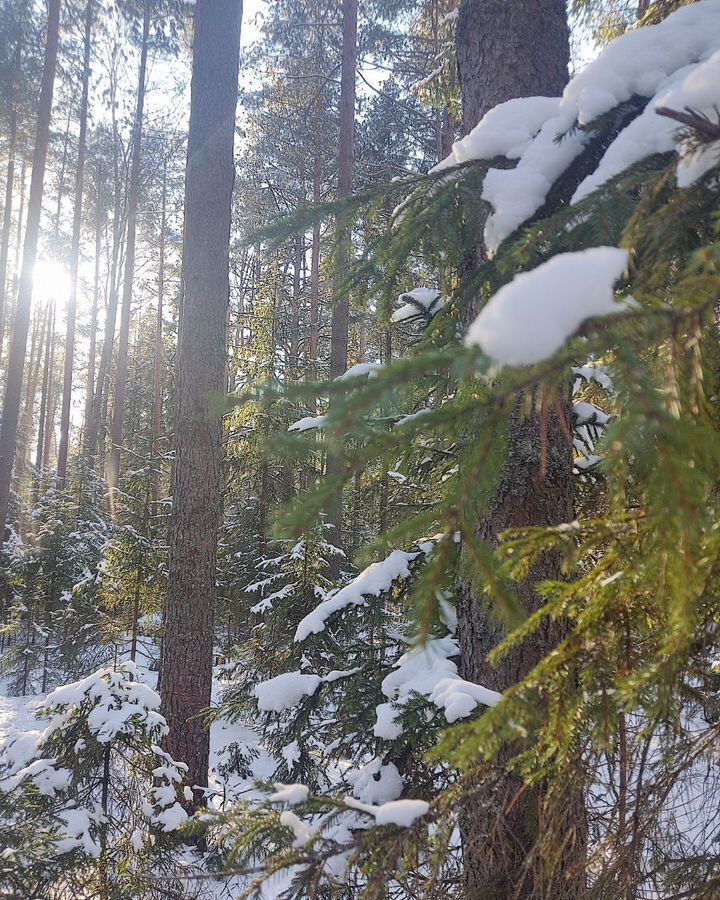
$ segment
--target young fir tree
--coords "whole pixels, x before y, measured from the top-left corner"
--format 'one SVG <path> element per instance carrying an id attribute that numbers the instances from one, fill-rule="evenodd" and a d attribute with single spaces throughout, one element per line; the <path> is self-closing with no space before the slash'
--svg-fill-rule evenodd
<path id="1" fill-rule="evenodd" d="M 0 829 L 5 847 L 0 864 L 0 883 L 5 890 L 53 896 L 69 892 L 106 897 L 166 897 L 169 885 L 153 881 L 153 872 L 162 872 L 164 835 L 175 830 L 188 818 L 181 804 L 185 766 L 175 761 L 158 746 L 168 729 L 159 712 L 159 695 L 139 680 L 137 668 L 127 662 L 117 669 L 103 669 L 78 682 L 67 684 L 51 693 L 36 710 L 44 730 L 9 735 L 0 754 Z"/>

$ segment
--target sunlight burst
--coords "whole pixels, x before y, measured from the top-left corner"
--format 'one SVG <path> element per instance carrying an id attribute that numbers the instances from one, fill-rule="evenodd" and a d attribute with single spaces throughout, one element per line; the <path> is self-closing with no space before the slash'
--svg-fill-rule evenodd
<path id="1" fill-rule="evenodd" d="M 66 304 L 70 288 L 70 276 L 66 267 L 56 260 L 48 259 L 40 259 L 35 263 L 33 279 L 33 292 L 39 300 L 46 302 L 53 299 L 60 304 Z"/>

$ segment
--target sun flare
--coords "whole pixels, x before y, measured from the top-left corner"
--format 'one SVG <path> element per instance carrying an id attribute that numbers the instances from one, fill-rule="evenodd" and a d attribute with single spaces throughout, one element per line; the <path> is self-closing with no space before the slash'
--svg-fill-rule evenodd
<path id="1" fill-rule="evenodd" d="M 40 259 L 35 263 L 33 278 L 33 290 L 36 297 L 43 302 L 54 300 L 61 304 L 65 304 L 70 288 L 70 277 L 67 268 L 56 260 L 46 259 Z"/>

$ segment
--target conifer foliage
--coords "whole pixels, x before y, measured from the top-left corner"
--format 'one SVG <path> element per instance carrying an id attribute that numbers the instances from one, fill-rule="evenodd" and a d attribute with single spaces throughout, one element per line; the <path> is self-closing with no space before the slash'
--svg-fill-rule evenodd
<path id="1" fill-rule="evenodd" d="M 569 3 L 571 34 L 585 61 L 559 96 L 529 96 L 521 84 L 499 106 L 488 100 L 495 71 L 472 80 L 485 14 L 514 41 L 518 12 L 504 3 L 268 2 L 248 32 L 236 90 L 241 11 L 238 1 L 68 3 L 26 16 L 16 2 L 0 10 L 0 154 L 7 181 L 0 221 L 0 383 L 12 416 L 2 426 L 15 466 L 0 489 L 8 510 L 0 565 L 0 892 L 19 897 L 485 898 L 489 900 L 710 900 L 720 893 L 717 754 L 720 647 L 718 240 L 720 181 L 720 0 Z M 532 49 L 568 42 L 562 4 L 555 4 Z M 35 87 L 44 60 L 54 71 L 53 103 Z"/>

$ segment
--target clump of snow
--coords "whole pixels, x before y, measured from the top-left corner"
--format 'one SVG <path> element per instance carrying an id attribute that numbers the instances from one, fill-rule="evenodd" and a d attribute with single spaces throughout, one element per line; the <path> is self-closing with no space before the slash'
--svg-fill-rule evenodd
<path id="1" fill-rule="evenodd" d="M 519 274 L 493 296 L 468 329 L 465 339 L 466 346 L 480 346 L 483 352 L 501 365 L 516 366 L 531 364 L 551 357 L 587 318 L 621 312 L 624 307 L 614 299 L 613 286 L 627 268 L 628 258 L 625 250 L 608 247 L 598 247 L 572 253 L 558 254 L 532 271 Z"/>
<path id="2" fill-rule="evenodd" d="M 403 729 L 396 715 L 396 707 L 391 703 L 383 703 L 376 706 L 376 722 L 374 726 L 373 732 L 376 737 L 391 741 L 396 739 L 402 735 Z"/>
<path id="3" fill-rule="evenodd" d="M 376 362 L 365 362 L 355 364 L 346 370 L 346 372 L 336 378 L 337 381 L 343 381 L 364 376 L 372 377 L 376 371 L 383 368 L 383 364 Z"/>
<path id="4" fill-rule="evenodd" d="M 418 287 L 399 296 L 398 302 L 402 304 L 391 316 L 391 323 L 399 323 L 422 316 L 432 317 L 444 307 L 445 301 L 438 290 L 424 287 Z"/>
<path id="5" fill-rule="evenodd" d="M 409 577 L 410 571 L 409 564 L 420 556 L 423 551 L 409 552 L 395 550 L 384 560 L 372 564 L 365 569 L 350 583 L 338 591 L 332 594 L 301 620 L 297 627 L 294 641 L 303 641 L 311 634 L 318 634 L 324 630 L 327 619 L 336 612 L 351 605 L 360 606 L 365 604 L 365 596 L 379 596 L 390 589 L 396 580 Z"/>
<path id="6" fill-rule="evenodd" d="M 559 143 L 556 139 L 558 134 L 571 127 L 572 121 L 564 122 L 559 115 L 548 122 L 530 145 L 514 169 L 488 169 L 483 185 L 482 198 L 492 206 L 494 212 L 487 217 L 484 230 L 484 242 L 488 253 L 494 254 L 502 242 L 542 206 L 553 184 L 582 151 L 589 138 L 586 133 L 579 131 L 568 133 Z"/>
<path id="7" fill-rule="evenodd" d="M 258 710 L 280 712 L 297 705 L 306 696 L 313 696 L 322 683 L 333 683 L 341 679 L 349 677 L 360 672 L 360 667 L 347 670 L 334 670 L 322 677 L 316 674 L 297 672 L 291 672 L 283 673 L 269 680 L 256 684 L 253 690 L 257 701 Z M 292 755 L 293 749 L 291 744 L 286 749 Z"/>
<path id="8" fill-rule="evenodd" d="M 634 96 L 651 98 L 661 91 L 665 103 L 694 104 L 709 108 L 718 103 L 718 80 L 711 57 L 720 47 L 720 0 L 703 0 L 678 9 L 659 24 L 630 30 L 607 46 L 598 57 L 569 83 L 557 108 L 557 114 L 548 118 L 523 152 L 515 169 L 490 169 L 486 175 L 482 196 L 494 208 L 485 225 L 484 240 L 488 253 L 494 253 L 502 242 L 542 206 L 552 185 L 591 140 L 591 132 L 578 130 L 575 125 L 589 125 L 593 120 Z M 672 148 L 669 144 L 672 129 L 665 123 L 653 122 L 651 112 L 635 125 L 628 136 L 620 135 L 608 150 L 599 173 L 581 186 L 574 199 L 579 200 L 609 177 L 649 153 Z M 696 71 L 687 70 L 681 79 L 679 72 L 692 65 Z M 680 176 L 684 185 L 689 177 L 682 172 Z M 697 64 L 707 60 L 707 71 Z"/>
<path id="9" fill-rule="evenodd" d="M 296 705 L 306 696 L 312 696 L 317 690 L 321 683 L 321 678 L 316 674 L 305 674 L 298 672 L 287 672 L 255 685 L 254 692 L 259 710 L 264 711 L 280 712 Z"/>
<path id="10" fill-rule="evenodd" d="M 317 429 L 320 430 L 325 428 L 327 420 L 327 416 L 323 415 L 317 416 L 308 416 L 304 417 L 292 424 L 287 428 L 288 432 L 302 432 L 313 429 Z"/>
<path id="11" fill-rule="evenodd" d="M 381 687 L 383 694 L 392 702 L 377 705 L 374 735 L 387 740 L 394 740 L 402 734 L 402 726 L 396 717 L 414 696 L 423 696 L 432 704 L 444 710 L 446 721 L 451 722 L 469 715 L 480 705 L 493 706 L 500 700 L 502 695 L 479 685 L 461 679 L 452 658 L 459 654 L 459 646 L 452 634 L 441 638 L 430 637 L 425 643 L 415 645 L 396 662 L 393 670 L 383 681 Z"/>
<path id="12" fill-rule="evenodd" d="M 573 386 L 573 394 L 578 391 L 583 381 L 587 383 L 594 382 L 598 384 L 603 390 L 610 391 L 614 389 L 613 383 L 604 366 L 589 363 L 584 366 L 572 367 L 572 373 L 574 377 Z"/>
<path id="13" fill-rule="evenodd" d="M 534 97 L 512 99 L 500 104 L 488 112 L 469 134 L 453 144 L 451 153 L 431 170 L 431 175 L 473 160 L 488 159 L 501 156 L 510 159 L 519 159 L 546 120 L 557 114 L 560 98 Z"/>
<path id="14" fill-rule="evenodd" d="M 416 419 L 424 416 L 432 412 L 432 410 L 428 408 L 423 408 L 415 412 L 408 414 L 399 418 L 395 424 L 396 427 L 400 427 L 403 425 Z"/>
<path id="15" fill-rule="evenodd" d="M 436 685 L 430 698 L 434 704 L 444 709 L 446 720 L 451 723 L 468 716 L 480 705 L 492 707 L 498 704 L 502 698 L 502 694 L 458 677 L 441 679 Z"/>
<path id="16" fill-rule="evenodd" d="M 309 789 L 306 785 L 299 783 L 288 784 L 278 783 L 273 783 L 275 790 L 268 799 L 270 803 L 286 803 L 290 805 L 295 805 L 303 803 L 307 801 L 309 794 Z"/>
<path id="17" fill-rule="evenodd" d="M 410 827 L 420 818 L 426 815 L 429 810 L 429 804 L 425 801 L 408 799 L 392 801 L 375 806 L 361 802 L 351 797 L 345 797 L 345 804 L 349 807 L 366 813 L 373 816 L 377 825 L 395 825 L 401 827 Z"/>
<path id="18" fill-rule="evenodd" d="M 394 763 L 382 764 L 380 759 L 376 759 L 358 769 L 349 770 L 346 774 L 346 778 L 353 785 L 353 795 L 359 800 L 366 803 L 384 803 L 397 799 L 403 791 L 403 779 Z"/>
<path id="19" fill-rule="evenodd" d="M 288 810 L 281 812 L 280 819 L 280 824 L 292 830 L 295 838 L 293 844 L 293 848 L 302 848 L 307 844 L 311 836 L 311 832 L 307 825 L 301 821 L 296 814 Z"/>
<path id="20" fill-rule="evenodd" d="M 709 171 L 720 163 L 720 141 L 715 141 L 693 150 L 687 147 L 682 149 L 677 168 L 677 179 L 678 187 L 685 188 L 692 186 Z"/>
<path id="21" fill-rule="evenodd" d="M 27 765 L 18 768 L 12 773 L 0 780 L 0 791 L 11 791 L 26 781 L 31 781 L 40 794 L 47 796 L 53 796 L 69 787 L 72 779 L 72 773 L 69 769 L 57 766 L 54 759 L 35 759 Z M 14 767 L 12 757 L 8 761 L 7 769 L 11 771 Z"/>
<path id="22" fill-rule="evenodd" d="M 665 153 L 676 149 L 676 140 L 679 124 L 674 119 L 656 114 L 659 107 L 680 111 L 691 109 L 699 113 L 711 115 L 720 103 L 720 51 L 716 51 L 707 59 L 684 66 L 662 81 L 657 92 L 642 114 L 621 132 L 606 151 L 597 169 L 580 184 L 570 202 L 577 202 L 635 163 L 655 153 Z M 720 161 L 720 142 L 702 148 L 699 152 L 693 153 L 686 147 L 681 147 L 677 175 L 680 188 L 689 186 Z"/>
<path id="23" fill-rule="evenodd" d="M 595 404 L 584 402 L 573 403 L 573 424 L 578 425 L 593 425 L 606 426 L 612 418 Z"/>

